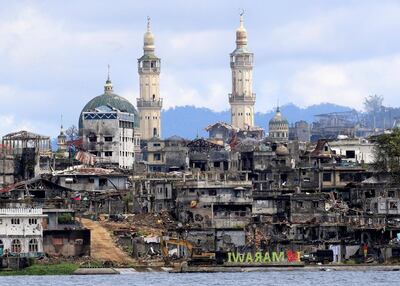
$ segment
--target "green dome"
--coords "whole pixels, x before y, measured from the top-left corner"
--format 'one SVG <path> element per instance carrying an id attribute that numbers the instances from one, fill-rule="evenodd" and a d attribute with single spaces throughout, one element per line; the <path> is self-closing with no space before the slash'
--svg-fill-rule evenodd
<path id="1" fill-rule="evenodd" d="M 284 124 L 288 125 L 289 124 L 287 119 L 281 114 L 279 107 L 278 106 L 275 116 L 269 121 L 269 125 L 273 125 Z"/>
<path id="2" fill-rule="evenodd" d="M 93 110 L 101 106 L 109 106 L 119 110 L 119 111 L 134 114 L 134 126 L 139 128 L 139 116 L 137 111 L 135 107 L 126 99 L 118 95 L 113 93 L 111 82 L 108 79 L 105 88 L 105 92 L 101 95 L 95 97 L 86 104 L 82 110 L 80 114 L 79 121 L 79 129 L 83 128 L 82 127 L 82 113 Z"/>

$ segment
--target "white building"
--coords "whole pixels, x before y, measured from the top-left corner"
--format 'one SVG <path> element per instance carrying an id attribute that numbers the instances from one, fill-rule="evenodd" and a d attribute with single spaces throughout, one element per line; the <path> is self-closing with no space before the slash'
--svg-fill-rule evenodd
<path id="1" fill-rule="evenodd" d="M 350 139 L 343 139 L 330 142 L 331 149 L 335 151 L 337 154 L 345 157 L 347 161 L 358 163 L 363 163 L 368 164 L 373 163 L 374 159 L 373 149 L 375 145 L 366 139 L 362 138 L 352 138 Z"/>
<path id="2" fill-rule="evenodd" d="M 141 139 L 148 140 L 154 137 L 161 137 L 161 118 L 162 98 L 160 98 L 160 88 L 159 81 L 161 64 L 161 60 L 155 55 L 154 36 L 150 29 L 150 20 L 148 17 L 147 30 L 144 36 L 144 48 L 143 46 L 144 53 L 142 57 L 138 59 L 138 69 L 140 84 L 140 96 L 137 100 L 137 106 L 140 118 L 140 127 Z"/>
<path id="3" fill-rule="evenodd" d="M 24 256 L 35 256 L 43 252 L 43 219 L 48 216 L 43 214 L 42 209 L 20 208 L 10 208 L 8 209 L 0 209 L 0 250 L 1 254 L 6 252 L 11 253 L 19 253 Z"/>
<path id="4" fill-rule="evenodd" d="M 83 144 L 86 150 L 96 156 L 96 160 L 98 163 L 115 165 L 121 168 L 132 169 L 135 158 L 135 149 L 139 146 L 140 142 L 138 136 L 135 137 L 134 126 L 134 115 L 126 112 L 122 112 L 117 109 L 106 106 L 101 106 L 90 112 L 83 112 L 83 132 L 82 136 Z"/>
<path id="5" fill-rule="evenodd" d="M 138 131 L 138 115 L 136 110 L 130 102 L 124 98 L 114 93 L 112 84 L 110 79 L 108 78 L 104 87 L 104 94 L 94 98 L 86 104 L 81 113 L 79 125 L 83 148 L 92 154 L 96 156 L 96 162 L 103 164 L 108 164 L 127 169 L 133 168 L 133 164 L 137 156 L 140 152 L 140 135 Z"/>
<path id="6" fill-rule="evenodd" d="M 247 32 L 243 24 L 243 14 L 240 17 L 240 26 L 236 32 L 236 48 L 230 55 L 230 64 L 232 72 L 232 92 L 229 96 L 229 101 L 231 108 L 231 126 L 242 129 L 247 129 L 254 126 L 254 106 L 256 98 L 253 92 L 252 81 L 253 59 L 253 54 L 248 50 L 247 43 Z"/>

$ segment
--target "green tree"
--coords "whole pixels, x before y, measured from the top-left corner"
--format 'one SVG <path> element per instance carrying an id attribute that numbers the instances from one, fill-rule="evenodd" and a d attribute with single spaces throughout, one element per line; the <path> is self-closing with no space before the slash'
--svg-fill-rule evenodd
<path id="1" fill-rule="evenodd" d="M 376 141 L 376 145 L 374 149 L 374 161 L 373 165 L 376 171 L 383 173 L 389 173 L 392 178 L 395 182 L 400 182 L 400 129 L 394 129 L 392 133 L 388 134 L 383 134 L 377 137 Z"/>

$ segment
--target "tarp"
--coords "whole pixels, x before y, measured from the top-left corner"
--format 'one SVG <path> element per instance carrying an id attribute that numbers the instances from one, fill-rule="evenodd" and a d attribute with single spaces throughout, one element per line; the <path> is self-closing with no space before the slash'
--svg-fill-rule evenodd
<path id="1" fill-rule="evenodd" d="M 360 246 L 346 246 L 346 248 L 345 259 L 349 259 L 351 257 L 355 254 L 357 253 L 357 252 L 360 248 Z"/>
<path id="2" fill-rule="evenodd" d="M 145 237 L 143 238 L 145 243 L 160 243 L 160 237 L 154 236 L 156 237 Z"/>
<path id="3" fill-rule="evenodd" d="M 95 162 L 95 156 L 92 154 L 87 152 L 81 151 L 79 151 L 76 155 L 75 159 L 86 165 L 90 165 L 93 166 Z"/>

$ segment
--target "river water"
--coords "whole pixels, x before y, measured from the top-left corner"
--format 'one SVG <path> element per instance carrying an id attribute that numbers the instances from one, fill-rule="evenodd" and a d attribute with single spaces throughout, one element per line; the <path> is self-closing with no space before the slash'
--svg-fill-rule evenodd
<path id="1" fill-rule="evenodd" d="M 318 286 L 329 285 L 344 285 L 348 286 L 357 285 L 365 286 L 380 285 L 400 285 L 400 272 L 390 271 L 332 271 L 328 272 L 314 271 L 280 271 L 276 272 L 259 272 L 237 273 L 184 273 L 180 274 L 162 273 L 136 273 L 128 275 L 113 275 L 61 276 L 22 276 L 0 277 L 0 286 L 49 286 L 53 285 L 58 286 L 146 286 L 154 285 L 167 286 L 195 285 L 200 286 L 206 286 L 219 285 L 223 286 L 234 285 L 243 285 L 247 286 L 264 285 L 314 285 Z"/>

